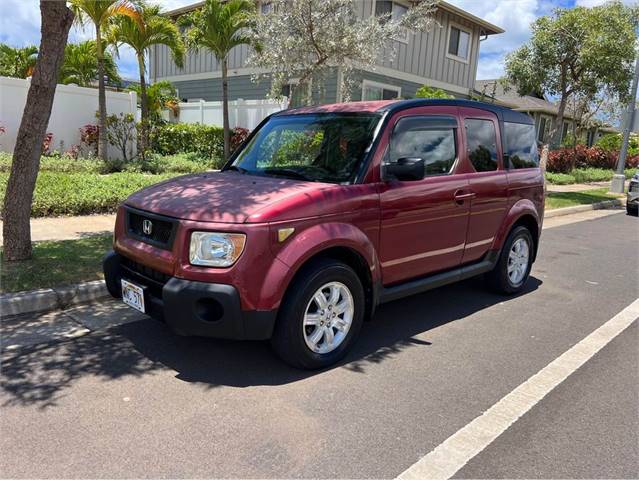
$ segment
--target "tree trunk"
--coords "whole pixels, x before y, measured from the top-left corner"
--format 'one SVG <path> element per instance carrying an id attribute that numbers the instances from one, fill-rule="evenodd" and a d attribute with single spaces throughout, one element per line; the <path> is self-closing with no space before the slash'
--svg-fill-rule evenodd
<path id="1" fill-rule="evenodd" d="M 74 16 L 64 0 L 40 0 L 41 20 L 41 42 L 36 65 L 33 73 L 23 114 L 16 141 L 10 175 L 5 194 L 3 209 L 4 258 L 8 261 L 24 260 L 30 258 L 32 253 L 30 231 L 30 215 L 35 185 L 39 167 L 43 141 L 50 117 L 60 68 L 62 63 L 69 30 L 73 21 Z"/>
<path id="2" fill-rule="evenodd" d="M 568 98 L 566 83 L 566 78 L 567 74 L 566 67 L 562 65 L 561 80 L 561 97 L 557 116 L 553 125 L 553 129 L 551 137 L 551 146 L 556 148 L 560 146 L 561 142 L 561 138 L 563 131 L 563 120 Z"/>
<path id="3" fill-rule="evenodd" d="M 138 155 L 144 158 L 148 147 L 149 129 L 149 119 L 147 91 L 146 87 L 144 61 L 143 53 L 138 54 L 138 60 L 140 79 L 140 88 L 141 120 L 141 131 L 139 136 L 138 149 Z"/>
<path id="4" fill-rule="evenodd" d="M 222 61 L 222 82 L 223 104 L 223 127 L 224 149 L 224 160 L 227 161 L 230 155 L 230 130 L 229 121 L 228 98 L 228 62 L 226 56 Z"/>
<path id="5" fill-rule="evenodd" d="M 555 124 L 553 133 L 552 138 L 552 147 L 558 147 L 561 145 L 561 141 L 563 130 L 563 123 L 565 111 L 567 100 L 567 95 L 564 93 L 562 93 L 561 99 L 559 104 L 557 117 L 555 119 Z"/>
<path id="6" fill-rule="evenodd" d="M 104 58 L 102 44 L 100 25 L 96 23 L 96 43 L 98 70 L 98 99 L 99 103 L 98 108 L 98 123 L 99 127 L 98 138 L 98 157 L 103 160 L 107 160 L 107 153 L 108 145 L 106 131 L 107 116 L 106 105 L 106 97 L 104 75 Z"/>

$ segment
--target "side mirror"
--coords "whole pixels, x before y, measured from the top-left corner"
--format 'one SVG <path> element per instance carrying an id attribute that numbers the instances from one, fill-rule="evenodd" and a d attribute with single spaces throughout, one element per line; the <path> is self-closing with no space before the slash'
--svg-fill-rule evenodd
<path id="1" fill-rule="evenodd" d="M 390 163 L 385 165 L 385 176 L 389 177 L 391 176 L 401 181 L 408 181 L 423 180 L 425 173 L 425 167 L 423 158 L 413 157 L 405 157 L 397 160 L 397 163 Z"/>

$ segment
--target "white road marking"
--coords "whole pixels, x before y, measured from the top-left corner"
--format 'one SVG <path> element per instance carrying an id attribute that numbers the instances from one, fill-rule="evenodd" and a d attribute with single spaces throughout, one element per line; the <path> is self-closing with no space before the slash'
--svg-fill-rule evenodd
<path id="1" fill-rule="evenodd" d="M 449 479 L 473 458 L 483 450 L 550 392 L 591 358 L 606 345 L 635 321 L 639 316 L 639 298 L 612 318 L 501 399 L 481 415 L 459 430 L 397 477 L 402 480 Z"/>

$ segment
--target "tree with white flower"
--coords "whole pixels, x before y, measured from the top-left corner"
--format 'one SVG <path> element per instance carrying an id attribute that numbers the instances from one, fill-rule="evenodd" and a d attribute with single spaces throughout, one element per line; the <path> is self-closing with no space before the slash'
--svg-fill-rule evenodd
<path id="1" fill-rule="evenodd" d="M 247 59 L 250 67 L 270 71 L 271 85 L 270 97 L 281 97 L 282 88 L 294 79 L 304 104 L 311 103 L 313 89 L 320 90 L 324 79 L 337 68 L 342 69 L 338 86 L 345 101 L 349 101 L 353 83 L 353 74 L 357 69 L 372 69 L 384 55 L 386 59 L 392 59 L 396 52 L 395 40 L 406 35 L 407 31 L 427 31 L 433 26 L 437 0 L 416 1 L 398 18 L 390 13 L 360 17 L 356 14 L 357 0 L 274 0 L 267 4 L 268 11 L 256 18 L 252 29 L 256 44 L 261 46 L 260 52 L 255 52 Z M 256 81 L 262 76 L 258 75 Z"/>

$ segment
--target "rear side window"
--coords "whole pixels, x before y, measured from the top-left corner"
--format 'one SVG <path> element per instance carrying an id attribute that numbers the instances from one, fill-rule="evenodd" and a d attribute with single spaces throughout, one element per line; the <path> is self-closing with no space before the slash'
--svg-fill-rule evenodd
<path id="1" fill-rule="evenodd" d="M 536 141 L 535 129 L 533 125 L 516 123 L 505 122 L 504 126 L 505 144 L 505 154 L 509 161 L 510 168 L 516 169 L 527 168 L 533 168 L 539 166 L 539 156 Z"/>
<path id="2" fill-rule="evenodd" d="M 457 155 L 456 150 L 455 131 L 457 124 L 455 118 L 440 116 L 416 116 L 414 117 L 405 117 L 399 120 L 393 132 L 389 154 L 389 159 L 391 163 L 397 162 L 398 159 L 407 157 L 420 158 L 424 160 L 426 176 L 449 174 L 454 165 Z"/>
<path id="3" fill-rule="evenodd" d="M 496 133 L 494 124 L 491 120 L 475 119 L 465 119 L 465 125 L 468 147 L 468 153 L 470 161 L 477 172 L 492 171 L 497 170 L 498 166 L 496 142 Z"/>

